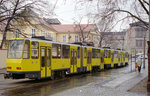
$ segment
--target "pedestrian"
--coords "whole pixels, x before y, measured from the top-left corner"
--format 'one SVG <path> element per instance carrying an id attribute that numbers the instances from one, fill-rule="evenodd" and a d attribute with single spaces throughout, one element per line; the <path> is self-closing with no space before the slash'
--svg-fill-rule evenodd
<path id="1" fill-rule="evenodd" d="M 137 61 L 138 65 L 138 70 L 140 73 L 141 69 L 142 63 L 142 58 L 143 57 L 139 56 Z"/>

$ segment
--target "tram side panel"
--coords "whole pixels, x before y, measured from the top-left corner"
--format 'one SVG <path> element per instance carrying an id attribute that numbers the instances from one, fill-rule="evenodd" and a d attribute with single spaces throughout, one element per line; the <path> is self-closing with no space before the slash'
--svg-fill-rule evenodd
<path id="1" fill-rule="evenodd" d="M 114 68 L 120 67 L 119 66 L 119 58 L 118 51 L 116 49 L 114 52 Z"/>
<path id="2" fill-rule="evenodd" d="M 124 52 L 120 51 L 120 66 L 123 66 L 123 53 Z"/>
<path id="3" fill-rule="evenodd" d="M 104 68 L 106 69 L 111 68 L 111 59 L 110 50 L 104 49 Z"/>
<path id="4" fill-rule="evenodd" d="M 110 50 L 110 54 L 111 62 L 111 68 L 114 68 L 114 50 Z"/>
<path id="5" fill-rule="evenodd" d="M 104 49 L 101 49 L 100 52 L 100 67 L 102 68 L 99 68 L 103 70 L 104 68 Z"/>
<path id="6" fill-rule="evenodd" d="M 81 60 L 82 56 L 81 51 L 81 47 L 79 45 L 77 48 L 77 71 L 78 73 L 82 72 L 82 65 Z"/>
<path id="7" fill-rule="evenodd" d="M 53 79 L 55 75 L 60 75 L 64 73 L 65 75 L 65 71 L 66 72 L 70 73 L 70 46 L 69 45 L 65 45 L 57 44 L 53 43 L 52 46 L 52 53 L 51 68 L 51 76 Z"/>
<path id="8" fill-rule="evenodd" d="M 97 70 L 98 72 L 101 68 L 101 66 L 100 63 L 101 65 L 100 58 L 100 49 L 92 48 L 92 70 L 95 71 Z"/>
<path id="9" fill-rule="evenodd" d="M 87 48 L 87 71 L 91 71 L 92 69 L 92 48 Z"/>
<path id="10" fill-rule="evenodd" d="M 70 57 L 71 55 L 70 60 L 70 73 L 72 73 L 70 74 L 77 73 L 77 62 L 78 64 L 77 59 L 77 47 L 75 46 L 70 46 Z"/>
<path id="11" fill-rule="evenodd" d="M 83 63 L 82 72 L 86 72 L 87 70 L 87 48 L 85 47 L 83 47 Z"/>

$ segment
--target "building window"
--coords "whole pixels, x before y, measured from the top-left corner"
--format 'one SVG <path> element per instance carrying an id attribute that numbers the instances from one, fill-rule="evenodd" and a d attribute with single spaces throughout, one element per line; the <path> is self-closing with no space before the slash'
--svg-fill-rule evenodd
<path id="1" fill-rule="evenodd" d="M 66 36 L 63 36 L 63 42 L 66 42 Z"/>
<path id="2" fill-rule="evenodd" d="M 41 31 L 41 35 L 44 36 L 45 36 L 45 32 L 43 31 Z"/>
<path id="3" fill-rule="evenodd" d="M 78 42 L 78 36 L 75 36 L 75 42 Z"/>
<path id="4" fill-rule="evenodd" d="M 51 33 L 47 33 L 47 37 L 51 37 Z"/>
<path id="5" fill-rule="evenodd" d="M 16 33 L 16 38 L 19 38 L 20 30 L 18 29 L 16 29 L 15 35 Z"/>
<path id="6" fill-rule="evenodd" d="M 136 40 L 136 47 L 143 47 L 143 42 L 145 41 L 141 40 Z"/>
<path id="7" fill-rule="evenodd" d="M 35 29 L 32 29 L 32 37 L 35 37 Z"/>
<path id="8" fill-rule="evenodd" d="M 145 28 L 135 28 L 136 33 L 136 37 L 138 38 L 142 38 L 147 35 L 146 34 L 147 29 Z"/>
<path id="9" fill-rule="evenodd" d="M 98 42 L 98 40 L 97 36 L 94 36 L 93 38 L 93 42 L 96 43 Z"/>

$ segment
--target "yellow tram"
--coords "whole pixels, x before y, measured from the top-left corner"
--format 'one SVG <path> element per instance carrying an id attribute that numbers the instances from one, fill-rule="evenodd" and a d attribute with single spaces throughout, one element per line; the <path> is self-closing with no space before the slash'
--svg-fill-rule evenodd
<path id="1" fill-rule="evenodd" d="M 4 75 L 6 79 L 7 78 L 19 79 L 23 78 L 36 79 L 49 78 L 53 79 L 57 76 L 64 76 L 67 74 L 71 74 L 91 71 L 95 70 L 100 71 L 98 70 L 102 70 L 105 68 L 112 67 L 110 68 L 116 67 L 116 64 L 115 66 L 116 63 L 118 68 L 119 65 L 120 67 L 119 62 L 120 64 L 119 57 L 122 65 L 122 63 L 127 65 L 129 61 L 129 53 L 124 51 L 108 49 L 99 48 L 88 46 L 73 44 L 60 43 L 47 40 L 43 40 L 35 38 L 30 38 L 32 39 L 26 38 L 15 38 L 13 39 L 9 39 L 8 47 L 7 66 L 7 73 Z M 123 58 L 123 53 L 125 58 L 124 60 Z"/>

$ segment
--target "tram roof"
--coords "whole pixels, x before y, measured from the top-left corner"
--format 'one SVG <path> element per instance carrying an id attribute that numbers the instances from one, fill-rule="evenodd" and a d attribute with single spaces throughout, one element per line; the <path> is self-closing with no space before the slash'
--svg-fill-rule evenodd
<path id="1" fill-rule="evenodd" d="M 90 46 L 86 46 L 74 44 L 65 43 L 61 42 L 51 41 L 45 40 L 34 38 L 13 38 L 11 39 L 7 39 L 10 40 L 25 40 L 23 39 L 27 40 L 41 42 L 52 43 L 66 45 L 71 45 L 76 46 L 85 47 L 97 49 L 109 50 L 120 51 L 124 52 L 128 52 L 129 51 L 121 50 L 113 49 L 101 48 Z"/>

